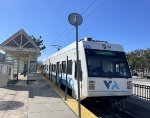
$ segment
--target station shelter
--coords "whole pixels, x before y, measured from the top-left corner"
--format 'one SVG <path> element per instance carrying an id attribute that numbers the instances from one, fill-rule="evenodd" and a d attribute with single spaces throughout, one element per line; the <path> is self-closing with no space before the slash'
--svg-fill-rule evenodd
<path id="1" fill-rule="evenodd" d="M 37 73 L 37 60 L 40 50 L 40 49 L 36 44 L 36 42 L 32 39 L 31 38 L 23 29 L 21 29 L 9 38 L 0 44 L 0 49 L 4 51 L 5 53 L 5 62 L 10 64 L 10 79 L 12 80 L 16 80 L 24 78 L 24 79 L 28 81 L 29 80 L 33 80 L 33 78 L 37 76 L 34 75 Z"/>

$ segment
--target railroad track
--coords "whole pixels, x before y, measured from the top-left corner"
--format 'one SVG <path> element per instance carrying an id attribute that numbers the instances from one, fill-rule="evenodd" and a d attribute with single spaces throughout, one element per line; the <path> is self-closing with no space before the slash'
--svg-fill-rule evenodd
<path id="1" fill-rule="evenodd" d="M 89 99 L 85 99 L 87 100 L 84 100 L 81 102 L 82 104 L 83 105 L 96 115 L 97 117 L 102 118 L 138 118 L 129 113 L 124 111 L 114 110 L 111 109 L 110 104 L 107 103 L 109 102 L 101 101 L 93 101 Z"/>

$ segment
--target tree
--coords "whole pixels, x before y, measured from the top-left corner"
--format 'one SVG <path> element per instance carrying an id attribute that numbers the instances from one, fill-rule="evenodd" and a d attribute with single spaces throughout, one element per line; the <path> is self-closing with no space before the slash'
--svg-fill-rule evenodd
<path id="1" fill-rule="evenodd" d="M 36 44 L 40 49 L 40 51 L 44 50 L 46 47 L 43 43 L 42 37 L 40 36 L 37 38 L 36 39 L 33 35 L 29 37 L 31 37 L 31 38 Z"/>
<path id="2" fill-rule="evenodd" d="M 144 75 L 145 70 L 150 69 L 150 49 L 149 48 L 145 50 L 143 49 L 137 49 L 133 51 L 127 53 L 127 57 L 129 65 L 131 65 L 131 69 L 132 71 L 135 70 L 141 72 L 143 72 L 143 77 Z"/>
<path id="3" fill-rule="evenodd" d="M 144 54 L 145 66 L 146 69 L 150 69 L 150 49 L 148 47 L 147 50 L 145 50 Z"/>

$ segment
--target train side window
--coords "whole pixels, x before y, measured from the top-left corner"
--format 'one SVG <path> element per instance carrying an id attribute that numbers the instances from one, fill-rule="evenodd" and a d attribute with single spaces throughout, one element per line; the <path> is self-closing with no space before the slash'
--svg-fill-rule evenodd
<path id="1" fill-rule="evenodd" d="M 47 66 L 47 72 L 48 70 L 48 64 Z"/>
<path id="2" fill-rule="evenodd" d="M 66 69 L 66 61 L 63 61 L 62 64 L 62 72 L 65 73 Z"/>
<path id="3" fill-rule="evenodd" d="M 62 72 L 62 69 L 61 71 L 62 67 L 60 63 L 59 66 L 59 72 Z"/>
<path id="4" fill-rule="evenodd" d="M 44 66 L 44 70 L 46 70 L 46 63 Z"/>
<path id="5" fill-rule="evenodd" d="M 79 72 L 79 78 L 82 82 L 82 71 L 81 64 L 81 60 L 79 60 L 79 68 L 78 66 Z M 77 65 L 75 60 L 75 79 L 77 79 Z"/>
<path id="6" fill-rule="evenodd" d="M 61 72 L 60 71 L 59 61 L 58 63 L 57 61 L 56 68 L 57 73 Z"/>
<path id="7" fill-rule="evenodd" d="M 52 73 L 53 71 L 53 63 L 52 65 Z"/>
<path id="8" fill-rule="evenodd" d="M 53 66 L 53 70 L 55 73 L 56 69 L 56 64 L 54 64 Z"/>
<path id="9" fill-rule="evenodd" d="M 51 72 L 51 62 L 49 65 L 49 72 Z"/>
<path id="10" fill-rule="evenodd" d="M 68 64 L 67 67 L 68 65 L 67 69 L 67 73 L 71 75 L 72 75 L 72 60 L 68 60 Z"/>

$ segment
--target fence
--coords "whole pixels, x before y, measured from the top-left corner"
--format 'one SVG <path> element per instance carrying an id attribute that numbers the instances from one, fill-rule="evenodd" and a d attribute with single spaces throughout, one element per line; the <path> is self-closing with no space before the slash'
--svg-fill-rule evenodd
<path id="1" fill-rule="evenodd" d="M 150 86 L 137 84 L 133 84 L 133 94 L 139 97 L 140 98 L 147 100 L 150 100 Z"/>

